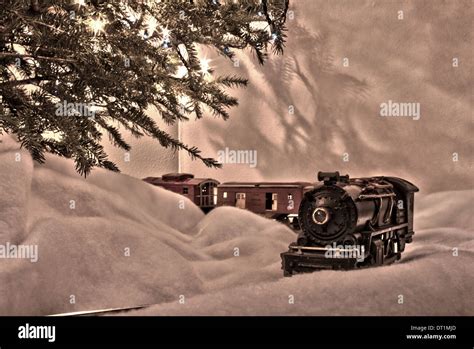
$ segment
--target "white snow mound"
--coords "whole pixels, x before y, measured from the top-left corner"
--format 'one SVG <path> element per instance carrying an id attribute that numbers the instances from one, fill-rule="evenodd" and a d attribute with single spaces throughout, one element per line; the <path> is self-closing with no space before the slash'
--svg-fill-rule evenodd
<path id="1" fill-rule="evenodd" d="M 125 175 L 97 169 L 86 180 L 76 174 L 71 160 L 48 155 L 46 165 L 39 165 L 9 137 L 3 136 L 0 145 L 0 245 L 12 244 L 38 247 L 38 262 L 14 258 L 0 258 L 0 315 L 41 315 L 148 304 L 156 304 L 145 309 L 127 314 L 140 315 L 474 315 L 473 287 L 474 249 L 472 203 L 473 191 L 435 193 L 416 201 L 416 233 L 414 243 L 408 246 L 400 262 L 391 266 L 355 271 L 325 271 L 283 279 L 279 257 L 296 235 L 285 226 L 237 208 L 221 207 L 205 215 L 190 201 L 178 195 Z M 402 294 L 403 304 L 398 303 Z"/>

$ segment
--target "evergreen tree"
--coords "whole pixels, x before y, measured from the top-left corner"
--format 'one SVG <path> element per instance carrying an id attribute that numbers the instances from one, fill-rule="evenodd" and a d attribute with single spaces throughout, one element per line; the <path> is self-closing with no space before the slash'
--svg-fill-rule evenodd
<path id="1" fill-rule="evenodd" d="M 65 0 L 61 1 L 35 0 L 3 0 L 0 14 L 0 130 L 15 135 L 23 147 L 29 150 L 36 161 L 43 162 L 45 151 L 75 159 L 76 171 L 86 176 L 95 165 L 117 171 L 117 166 L 109 160 L 101 144 L 103 134 L 107 135 L 113 144 L 125 150 L 131 149 L 122 137 L 121 130 L 125 129 L 137 137 L 146 135 L 155 138 L 165 148 L 182 149 L 211 167 L 220 165 L 213 159 L 203 157 L 196 147 L 187 145 L 167 134 L 145 112 L 155 107 L 164 121 L 169 124 L 186 120 L 193 116 L 200 119 L 206 111 L 224 119 L 229 118 L 228 109 L 239 102 L 225 91 L 230 87 L 246 86 L 247 80 L 237 76 L 214 76 L 208 61 L 198 55 L 199 47 L 205 46 L 215 48 L 219 53 L 232 60 L 236 50 L 251 49 L 262 65 L 269 51 L 282 54 L 285 36 L 285 23 L 289 0 L 135 1 Z"/>

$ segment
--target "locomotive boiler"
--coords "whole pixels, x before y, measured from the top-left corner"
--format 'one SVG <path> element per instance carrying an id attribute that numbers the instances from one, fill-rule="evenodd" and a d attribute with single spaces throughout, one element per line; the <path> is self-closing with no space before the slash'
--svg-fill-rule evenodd
<path id="1" fill-rule="evenodd" d="M 307 272 L 323 269 L 348 269 L 389 264 L 399 259 L 405 248 L 405 244 L 413 241 L 413 224 L 414 193 L 418 191 L 417 187 L 404 179 L 393 177 L 351 178 L 341 175 L 337 172 L 318 172 L 319 183 L 305 193 L 299 206 L 298 219 L 301 230 L 296 241 L 289 246 L 289 250 L 281 254 L 284 276 L 290 276 L 295 273 Z"/>

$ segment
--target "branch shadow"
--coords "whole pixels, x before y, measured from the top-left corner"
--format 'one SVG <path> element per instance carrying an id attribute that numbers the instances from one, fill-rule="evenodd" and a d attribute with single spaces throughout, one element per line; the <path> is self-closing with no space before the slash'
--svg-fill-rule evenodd
<path id="1" fill-rule="evenodd" d="M 266 178 L 290 178 L 296 174 L 313 177 L 316 168 L 334 169 L 334 156 L 340 158 L 345 147 L 344 140 L 351 140 L 350 152 L 364 152 L 366 147 L 363 141 L 351 141 L 361 138 L 357 126 L 357 115 L 367 110 L 365 103 L 369 94 L 369 87 L 367 82 L 342 71 L 335 66 L 329 43 L 329 35 L 325 33 L 312 33 L 299 25 L 291 29 L 289 40 L 284 56 L 275 57 L 268 61 L 264 67 L 246 66 L 246 73 L 250 78 L 250 85 L 244 95 L 253 97 L 241 99 L 241 104 L 238 108 L 239 115 L 234 115 L 231 126 L 210 122 L 206 125 L 211 135 L 222 135 L 209 140 L 214 149 L 222 149 L 226 147 L 233 149 L 256 149 L 258 153 L 258 172 Z M 257 69 L 263 69 L 264 83 L 252 84 L 252 77 Z M 349 114 L 354 116 L 353 122 L 347 123 L 339 116 Z M 294 113 L 289 113 L 289 107 L 294 108 Z M 338 142 L 342 143 L 340 147 L 334 146 Z M 302 51 L 301 45 L 309 48 Z M 306 103 L 300 98 L 306 96 Z M 268 96 L 276 96 L 270 101 Z"/>

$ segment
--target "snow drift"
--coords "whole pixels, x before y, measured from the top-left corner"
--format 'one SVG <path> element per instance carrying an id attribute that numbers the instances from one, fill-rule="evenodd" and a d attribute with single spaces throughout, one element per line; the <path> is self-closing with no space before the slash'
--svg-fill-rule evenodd
<path id="1" fill-rule="evenodd" d="M 35 263 L 25 259 L 0 259 L 0 315 L 40 315 L 149 304 L 156 305 L 126 315 L 410 315 L 472 315 L 474 311 L 472 270 L 474 266 L 472 191 L 445 192 L 416 197 L 415 240 L 406 250 L 400 262 L 392 266 L 354 271 L 324 271 L 283 279 L 279 255 L 296 236 L 287 227 L 240 209 L 229 207 L 218 208 L 206 216 L 191 202 L 178 195 L 128 176 L 97 169 L 87 180 L 75 174 L 71 160 L 48 155 L 46 165 L 34 164 L 29 156 L 11 138 L 4 136 L 0 145 L 0 244 L 38 245 L 39 260 Z M 403 295 L 403 304 L 398 303 Z"/>

